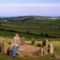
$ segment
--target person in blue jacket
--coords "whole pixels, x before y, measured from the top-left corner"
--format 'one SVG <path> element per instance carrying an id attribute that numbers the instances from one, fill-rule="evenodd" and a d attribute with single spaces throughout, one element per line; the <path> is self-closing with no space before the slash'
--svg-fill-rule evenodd
<path id="1" fill-rule="evenodd" d="M 11 50 L 11 55 L 14 57 L 16 57 L 16 51 L 17 49 L 15 45 L 14 45 Z"/>

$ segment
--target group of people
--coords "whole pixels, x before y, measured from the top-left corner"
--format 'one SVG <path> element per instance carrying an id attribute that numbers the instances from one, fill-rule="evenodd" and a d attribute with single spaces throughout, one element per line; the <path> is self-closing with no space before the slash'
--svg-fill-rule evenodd
<path id="1" fill-rule="evenodd" d="M 9 56 L 10 55 L 14 57 L 16 57 L 17 51 L 19 47 L 21 42 L 19 41 L 21 41 L 19 36 L 17 35 L 19 34 L 16 34 L 12 41 L 12 43 L 8 43 L 8 44 L 3 40 L 1 44 L 0 45 L 0 52 L 4 53 L 2 54 L 7 54 Z"/>
<path id="2" fill-rule="evenodd" d="M 10 55 L 13 56 L 15 58 L 17 54 L 17 52 L 19 50 L 21 44 L 22 44 L 22 41 L 18 34 L 15 35 L 11 43 L 6 44 L 3 40 L 2 44 L 0 44 L 0 53 L 2 50 L 3 54 L 7 54 L 8 56 Z M 45 40 L 42 42 L 42 46 L 40 46 L 40 50 L 39 50 L 42 56 L 44 53 L 47 54 L 49 52 L 49 53 L 53 53 L 54 52 L 54 48 L 52 44 L 48 42 L 48 40 Z M 33 37 L 31 45 L 34 45 L 35 41 Z M 23 40 L 24 40 L 24 39 Z M 8 47 L 7 47 L 8 46 Z M 40 50 L 41 50 L 41 51 Z"/>
<path id="3" fill-rule="evenodd" d="M 35 54 L 40 54 L 41 56 L 51 54 L 55 53 L 54 52 L 54 48 L 53 44 L 46 39 L 47 40 L 43 40 L 41 44 L 37 44 L 39 45 L 37 46 L 41 48 L 34 53 Z"/>
<path id="4" fill-rule="evenodd" d="M 10 55 L 14 57 L 16 57 L 17 47 L 15 45 L 10 49 L 9 47 L 7 50 L 7 55 L 9 56 Z"/>
<path id="5" fill-rule="evenodd" d="M 45 54 L 45 55 L 49 54 L 53 54 L 54 52 L 54 48 L 52 43 L 50 43 L 47 39 L 43 41 L 42 46 L 42 55 Z"/>

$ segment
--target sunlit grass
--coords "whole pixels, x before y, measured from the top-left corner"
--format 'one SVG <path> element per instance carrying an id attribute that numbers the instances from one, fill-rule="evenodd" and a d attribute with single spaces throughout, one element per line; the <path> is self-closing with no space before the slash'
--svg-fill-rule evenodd
<path id="1" fill-rule="evenodd" d="M 13 57 L 1 54 L 0 55 L 0 60 L 60 60 L 55 58 L 56 57 L 51 57 L 52 55 L 43 56 L 39 56 L 35 57 L 37 56 L 33 57 L 34 56 L 30 57 L 27 56 L 23 57 L 17 57 L 14 59 Z M 56 50 L 55 54 L 59 54 L 60 56 L 60 41 L 59 40 L 55 40 L 53 39 L 54 40 L 48 42 L 51 42 Z M 9 38 L 5 38 L 1 37 L 2 41 L 4 38 L 6 41 L 7 42 L 11 42 L 13 40 Z M 42 43 L 42 39 L 41 41 L 37 41 L 36 39 L 35 44 L 36 45 Z M 25 44 L 31 44 L 32 40 L 28 40 L 30 41 L 25 41 Z"/>

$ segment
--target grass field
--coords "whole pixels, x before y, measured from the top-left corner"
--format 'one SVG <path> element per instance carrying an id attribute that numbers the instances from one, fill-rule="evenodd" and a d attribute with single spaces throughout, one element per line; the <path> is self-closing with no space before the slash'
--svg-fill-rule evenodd
<path id="1" fill-rule="evenodd" d="M 24 17 L 20 17 L 8 18 L 0 18 L 0 30 L 5 30 L 10 31 L 8 30 L 12 31 L 10 30 L 14 31 L 26 33 L 28 31 L 31 33 L 40 35 L 41 33 L 46 34 L 44 33 L 48 33 L 49 36 L 56 37 L 60 37 L 60 18 L 52 19 L 54 18 L 50 19 L 46 18 L 46 17 L 32 16 L 22 16 Z M 6 20 L 8 21 L 5 21 Z"/>
<path id="2" fill-rule="evenodd" d="M 60 38 L 51 38 L 38 36 L 31 35 L 22 33 L 20 33 L 18 34 L 22 37 L 25 37 L 26 42 L 25 40 L 26 44 L 30 44 L 32 40 L 32 37 L 34 37 L 36 41 L 35 43 L 36 45 L 42 41 L 44 39 L 48 38 L 51 43 L 53 44 L 55 49 L 56 49 L 55 54 L 60 56 Z M 43 56 L 38 56 L 36 57 L 37 56 L 33 57 L 27 57 L 29 56 L 21 57 L 17 57 L 14 59 L 14 58 L 10 56 L 4 55 L 0 53 L 0 60 L 56 60 L 60 60 L 60 58 L 57 58 L 51 55 Z M 15 34 L 14 32 L 10 32 L 6 31 L 8 32 L 4 31 L 0 31 L 0 37 L 4 38 L 6 41 L 6 42 L 10 42 Z"/>
<path id="3" fill-rule="evenodd" d="M 10 56 L 4 55 L 1 53 L 0 54 L 0 60 L 60 60 L 60 58 L 56 58 L 56 57 L 51 55 L 41 56 L 37 56 L 27 57 L 29 56 L 22 57 L 18 57 L 14 58 Z M 55 54 L 60 56 L 60 41 L 51 41 L 49 42 L 53 43 L 55 50 L 56 48 Z M 41 41 L 36 41 L 35 45 L 36 44 Z M 30 43 L 30 41 L 26 41 L 26 43 Z"/>
<path id="4" fill-rule="evenodd" d="M 9 56 L 7 56 L 0 54 L 0 60 L 60 60 L 53 57 L 50 56 L 52 55 L 48 56 L 38 57 L 25 57 L 21 58 L 23 57 L 17 58 L 19 57 L 13 58 Z"/>
<path id="5" fill-rule="evenodd" d="M 23 16 L 25 17 L 20 17 L 6 18 L 0 18 L 0 38 L 5 39 L 7 43 L 8 42 L 12 42 L 11 41 L 13 38 L 16 32 L 18 32 L 18 33 L 21 38 L 24 37 L 25 37 L 26 42 L 25 40 L 26 44 L 30 44 L 32 40 L 32 38 L 35 38 L 36 43 L 35 41 L 35 43 L 36 45 L 42 41 L 42 40 L 47 39 L 53 44 L 55 49 L 56 49 L 54 54 L 59 55 L 59 58 L 60 56 L 60 18 L 53 19 L 49 19 L 45 17 L 41 17 L 37 16 L 39 17 L 33 16 L 34 17 L 30 16 Z M 50 55 L 44 56 L 36 56 L 32 57 L 34 56 L 30 57 L 27 56 L 23 57 L 18 57 L 14 58 L 10 56 L 4 55 L 1 53 L 0 54 L 0 60 L 60 60 L 60 58 L 59 59 L 55 57 L 57 56 L 53 56 L 49 54 Z M 45 36 L 46 33 L 48 33 L 48 36 Z M 41 33 L 43 33 L 43 36 L 41 36 Z"/>

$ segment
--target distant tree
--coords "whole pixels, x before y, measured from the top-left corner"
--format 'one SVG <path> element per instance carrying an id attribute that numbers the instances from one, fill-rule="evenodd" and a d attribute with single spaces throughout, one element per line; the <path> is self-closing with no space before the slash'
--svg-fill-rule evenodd
<path id="1" fill-rule="evenodd" d="M 44 36 L 44 33 L 40 33 L 40 36 Z"/>
<path id="2" fill-rule="evenodd" d="M 0 28 L 1 26 L 1 21 L 0 23 Z"/>
<path id="3" fill-rule="evenodd" d="M 27 34 L 30 34 L 30 31 L 26 31 Z"/>
<path id="4" fill-rule="evenodd" d="M 49 36 L 48 33 L 45 33 L 45 37 L 48 37 Z"/>

